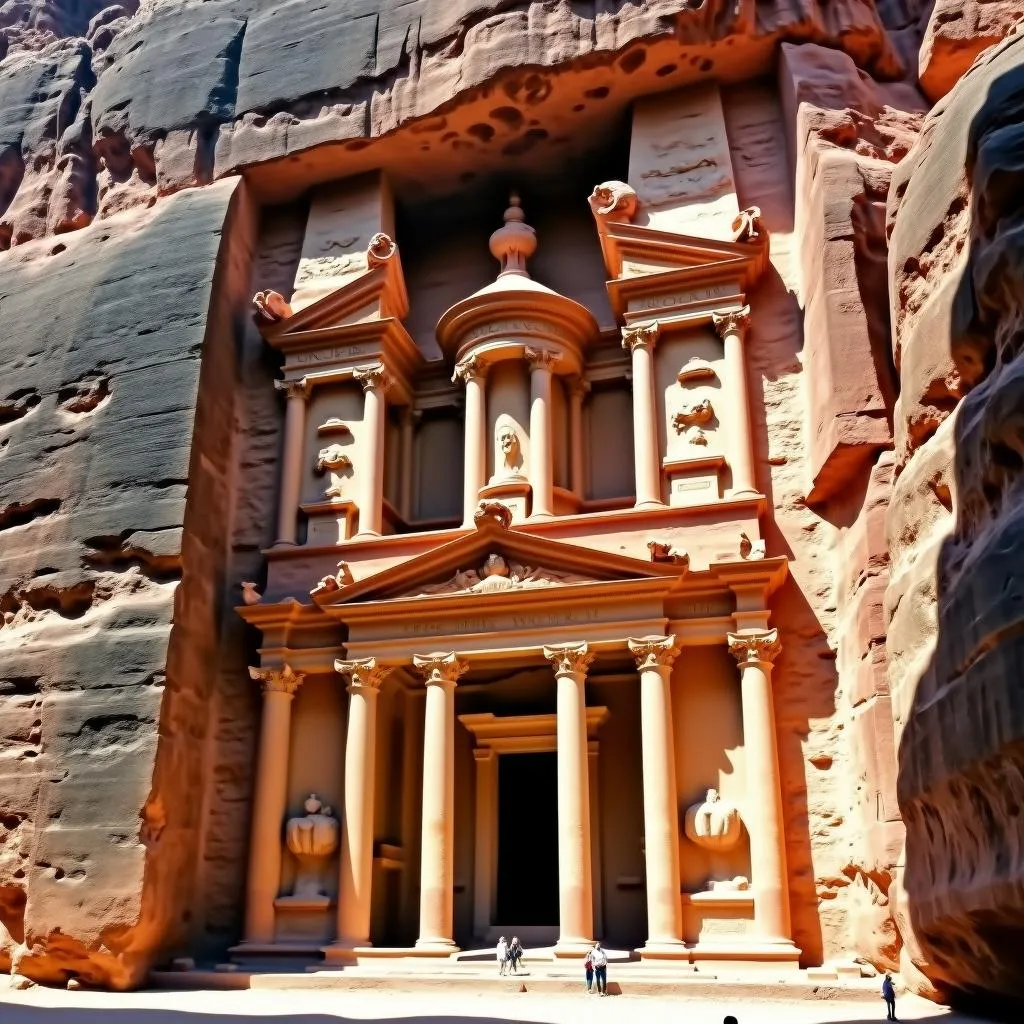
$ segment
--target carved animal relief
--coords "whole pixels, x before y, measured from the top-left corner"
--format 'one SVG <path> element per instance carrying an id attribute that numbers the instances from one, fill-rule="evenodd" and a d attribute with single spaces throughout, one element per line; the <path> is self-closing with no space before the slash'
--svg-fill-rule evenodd
<path id="1" fill-rule="evenodd" d="M 341 474 L 352 466 L 351 460 L 339 445 L 333 444 L 321 449 L 318 453 L 315 469 L 317 476 L 322 475 L 326 472 L 330 471 L 330 482 L 324 494 L 329 498 L 340 498 L 342 494 L 342 488 L 343 480 Z"/>
<path id="2" fill-rule="evenodd" d="M 677 433 L 683 433 L 687 428 L 704 426 L 714 418 L 715 413 L 710 400 L 705 399 L 700 402 L 684 409 L 675 415 L 673 422 Z"/>

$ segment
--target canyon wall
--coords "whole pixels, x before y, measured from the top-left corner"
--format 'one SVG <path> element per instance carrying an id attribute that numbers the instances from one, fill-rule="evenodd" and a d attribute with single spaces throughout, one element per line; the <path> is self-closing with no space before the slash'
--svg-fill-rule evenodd
<path id="1" fill-rule="evenodd" d="M 260 579 L 263 547 L 272 542 L 282 415 L 271 385 L 277 367 L 248 318 L 247 300 L 258 287 L 290 293 L 305 226 L 304 196 L 316 183 L 383 166 L 405 190 L 446 195 L 475 178 L 573 161 L 643 94 L 719 80 L 741 206 L 760 205 L 772 235 L 772 271 L 756 296 L 751 350 L 759 476 L 774 509 L 768 548 L 793 560 L 777 616 L 787 650 L 778 672 L 779 733 L 795 931 L 806 965 L 857 957 L 933 993 L 1022 994 L 1010 960 L 1023 903 L 1021 815 L 1024 712 L 1017 680 L 1014 546 L 1021 444 L 1017 431 L 1016 134 L 1024 118 L 1020 36 L 990 50 L 1023 12 L 1015 2 L 727 3 L 723 0 L 563 3 L 348 0 L 328 12 L 304 0 L 124 1 L 16 0 L 0 13 L 0 296 L 5 370 L 0 405 L 0 968 L 34 980 L 133 987 L 155 961 L 179 951 L 218 957 L 238 937 L 258 696 L 247 677 L 254 642 L 233 610 L 241 579 Z"/>

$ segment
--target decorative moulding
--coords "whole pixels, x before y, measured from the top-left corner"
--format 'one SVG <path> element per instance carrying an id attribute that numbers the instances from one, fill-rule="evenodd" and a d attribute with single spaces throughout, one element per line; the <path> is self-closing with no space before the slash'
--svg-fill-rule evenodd
<path id="1" fill-rule="evenodd" d="M 719 469 L 725 465 L 726 460 L 723 454 L 710 454 L 693 458 L 673 459 L 664 459 L 662 463 L 663 471 L 668 474 L 675 474 L 689 472 L 694 472 Z"/>
<path id="2" fill-rule="evenodd" d="M 677 374 L 677 379 L 680 384 L 688 384 L 700 380 L 717 378 L 717 374 L 711 363 L 699 356 L 694 356 L 684 364 Z"/>
<path id="3" fill-rule="evenodd" d="M 326 436 L 345 435 L 352 434 L 348 425 L 336 417 L 332 417 L 317 427 L 317 434 L 320 436 Z"/>

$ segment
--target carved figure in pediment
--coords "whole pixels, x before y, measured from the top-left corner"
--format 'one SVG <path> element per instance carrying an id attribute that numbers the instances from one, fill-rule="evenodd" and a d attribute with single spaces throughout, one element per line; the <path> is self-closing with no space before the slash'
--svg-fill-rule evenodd
<path id="1" fill-rule="evenodd" d="M 522 471 L 523 465 L 522 447 L 515 422 L 505 414 L 499 416 L 495 426 L 495 472 L 491 479 L 491 483 L 512 479 L 519 480 L 524 479 Z"/>
<path id="2" fill-rule="evenodd" d="M 347 562 L 341 560 L 338 564 L 336 574 L 323 577 L 310 592 L 310 597 L 316 597 L 323 594 L 334 592 L 355 582 L 349 566 Z"/>
<path id="3" fill-rule="evenodd" d="M 256 293 L 253 298 L 253 304 L 257 321 L 268 323 L 278 322 L 291 316 L 292 310 L 289 304 L 280 293 L 272 290 L 264 290 Z"/>
<path id="4" fill-rule="evenodd" d="M 428 586 L 418 596 L 455 593 L 491 593 L 553 585 L 590 582 L 589 578 L 539 567 L 535 568 L 508 561 L 500 554 L 491 553 L 479 569 L 460 570 L 449 580 Z"/>

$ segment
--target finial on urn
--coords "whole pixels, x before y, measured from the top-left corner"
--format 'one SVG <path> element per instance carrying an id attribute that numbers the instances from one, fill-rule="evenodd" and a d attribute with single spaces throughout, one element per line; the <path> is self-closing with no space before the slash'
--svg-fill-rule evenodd
<path id="1" fill-rule="evenodd" d="M 500 276 L 511 274 L 529 277 L 526 267 L 527 261 L 537 249 L 537 241 L 535 229 L 525 223 L 525 215 L 522 209 L 519 194 L 513 191 L 510 195 L 509 205 L 504 214 L 504 225 L 491 235 L 489 245 L 491 253 L 501 264 Z"/>

